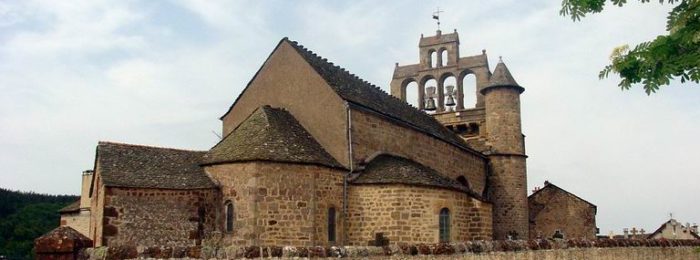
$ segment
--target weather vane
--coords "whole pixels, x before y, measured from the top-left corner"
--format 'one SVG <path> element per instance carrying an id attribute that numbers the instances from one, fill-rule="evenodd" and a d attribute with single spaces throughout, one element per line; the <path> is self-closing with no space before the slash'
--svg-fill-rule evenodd
<path id="1" fill-rule="evenodd" d="M 434 13 L 433 12 L 432 18 L 436 20 L 437 20 L 437 29 L 440 30 L 440 13 L 444 12 L 440 10 L 438 6 L 437 9 Z"/>

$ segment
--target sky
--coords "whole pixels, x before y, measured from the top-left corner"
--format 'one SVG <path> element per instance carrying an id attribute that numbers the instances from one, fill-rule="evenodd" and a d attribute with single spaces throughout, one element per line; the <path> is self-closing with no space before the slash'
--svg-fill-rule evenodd
<path id="1" fill-rule="evenodd" d="M 597 74 L 607 63 L 612 49 L 623 44 L 635 45 L 665 32 L 665 19 L 672 5 L 632 3 L 624 7 L 608 6 L 603 13 L 588 16 L 578 23 L 559 15 L 560 1 L 528 1 L 510 0 L 488 1 L 242 1 L 14 1 L 0 0 L 0 188 L 55 194 L 79 194 L 81 171 L 93 168 L 95 148 L 99 140 L 189 149 L 206 150 L 216 143 L 222 126 L 218 118 L 227 110 L 281 38 L 286 36 L 387 91 L 395 63 L 417 64 L 419 34 L 434 35 L 436 26 L 430 15 L 439 6 L 443 32 L 459 31 L 462 56 L 478 55 L 485 48 L 492 70 L 501 55 L 518 83 L 526 89 L 521 97 L 523 130 L 526 140 L 529 191 L 547 180 L 599 206 L 596 221 L 603 234 L 637 226 L 651 232 L 672 215 L 681 222 L 700 222 L 697 191 L 700 181 L 700 101 L 698 84 L 673 84 L 648 97 L 639 86 L 624 92 L 617 87 L 618 77 L 599 80 Z"/>

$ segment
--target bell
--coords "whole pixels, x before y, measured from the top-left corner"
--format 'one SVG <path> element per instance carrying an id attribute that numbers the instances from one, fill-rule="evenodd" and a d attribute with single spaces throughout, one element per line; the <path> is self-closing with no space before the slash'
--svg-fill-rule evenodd
<path id="1" fill-rule="evenodd" d="M 425 110 L 428 111 L 435 111 L 436 109 L 435 100 L 431 97 L 432 98 L 427 98 L 426 101 Z"/>
<path id="2" fill-rule="evenodd" d="M 456 102 L 455 104 L 454 99 L 452 95 L 448 95 L 447 98 L 447 100 L 445 104 L 447 106 L 452 106 L 456 105 Z"/>
<path id="3" fill-rule="evenodd" d="M 447 100 L 445 104 L 447 106 L 452 106 L 456 105 L 454 99 L 454 87 L 453 85 L 449 85 L 447 86 L 446 87 L 446 92 L 445 94 L 447 98 Z"/>

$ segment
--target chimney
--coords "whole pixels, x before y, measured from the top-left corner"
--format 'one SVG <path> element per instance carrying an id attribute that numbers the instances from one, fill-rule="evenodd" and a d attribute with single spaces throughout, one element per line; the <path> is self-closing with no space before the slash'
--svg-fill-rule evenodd
<path id="1" fill-rule="evenodd" d="M 698 234 L 698 227 L 697 223 L 693 223 L 692 228 L 691 226 L 691 231 L 696 234 Z"/>
<path id="2" fill-rule="evenodd" d="M 94 172 L 93 170 L 85 170 L 82 174 L 81 192 L 80 197 L 80 208 L 89 208 L 90 206 L 90 189 Z"/>
<path id="3" fill-rule="evenodd" d="M 629 238 L 629 230 L 628 228 L 624 228 L 623 230 L 624 238 Z"/>

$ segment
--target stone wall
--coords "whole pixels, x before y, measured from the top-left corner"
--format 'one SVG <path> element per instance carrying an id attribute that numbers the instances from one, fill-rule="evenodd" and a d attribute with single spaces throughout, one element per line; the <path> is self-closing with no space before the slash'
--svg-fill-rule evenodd
<path id="1" fill-rule="evenodd" d="M 216 218 L 216 212 L 214 206 L 218 192 L 214 189 L 200 190 L 178 190 L 106 187 L 105 192 L 104 212 L 102 221 L 103 229 L 103 245 L 110 246 L 130 245 L 149 246 L 177 246 L 196 245 L 200 243 L 204 235 L 213 232 Z"/>
<path id="2" fill-rule="evenodd" d="M 349 215 L 348 224 L 348 237 L 350 245 L 367 245 L 369 241 L 374 239 L 376 233 L 383 233 L 391 244 L 402 243 L 434 243 L 439 241 L 438 218 L 441 208 L 448 208 L 450 212 L 450 241 L 460 241 L 484 239 L 491 239 L 491 205 L 472 198 L 463 192 L 429 187 L 420 187 L 396 184 L 386 185 L 350 185 L 348 208 Z"/>
<path id="3" fill-rule="evenodd" d="M 90 206 L 91 212 L 90 223 L 89 225 L 90 231 L 87 237 L 91 239 L 95 246 L 103 246 L 103 215 L 105 191 L 104 186 L 101 180 L 101 176 L 98 174 L 94 174 L 95 178 L 93 186 L 91 193 L 91 202 Z M 100 167 L 99 166 L 99 162 L 96 162 L 96 168 Z"/>
<path id="4" fill-rule="evenodd" d="M 415 161 L 444 174 L 449 178 L 456 179 L 460 176 L 465 176 L 473 190 L 479 194 L 483 192 L 486 179 L 486 159 L 475 154 L 468 152 L 434 137 L 407 127 L 401 126 L 372 113 L 352 109 L 352 136 L 354 164 L 366 162 L 370 157 L 382 152 L 398 155 Z"/>
<path id="5" fill-rule="evenodd" d="M 491 171 L 489 177 L 489 199 L 493 204 L 493 219 L 494 239 L 504 240 L 510 237 L 523 239 L 529 237 L 527 194 L 526 159 L 524 140 L 521 127 L 520 102 L 520 90 L 515 88 L 498 86 L 484 89 L 486 121 L 486 134 L 493 153 L 489 155 Z"/>
<path id="6" fill-rule="evenodd" d="M 60 222 L 60 226 L 68 226 L 74 229 L 87 237 L 89 234 L 90 228 L 90 211 L 86 209 L 84 210 L 82 209 L 77 212 L 72 213 L 68 214 L 67 213 L 61 214 Z"/>
<path id="7" fill-rule="evenodd" d="M 209 166 L 205 168 L 206 172 L 220 184 L 223 198 L 220 207 L 227 201 L 233 202 L 235 215 L 234 228 L 233 232 L 224 232 L 222 244 L 227 245 L 249 246 L 256 245 L 283 245 L 306 246 L 328 245 L 342 242 L 343 177 L 346 172 L 321 166 L 265 162 L 246 162 Z M 336 209 L 336 242 L 328 242 L 328 210 L 331 206 Z M 220 216 L 219 230 L 224 231 L 224 217 Z"/>
<path id="8" fill-rule="evenodd" d="M 528 199 L 528 204 L 530 219 L 530 238 L 551 238 L 558 229 L 565 238 L 592 239 L 596 238 L 596 224 L 595 220 L 596 208 L 592 205 L 572 195 L 557 188 L 546 188 L 539 191 Z"/>
<path id="9" fill-rule="evenodd" d="M 700 240 L 595 240 L 591 241 L 581 240 L 531 240 L 527 241 L 477 241 L 447 244 L 406 244 L 381 247 L 368 246 L 318 247 L 273 246 L 267 247 L 245 246 L 211 247 L 112 247 L 85 248 L 81 250 L 78 259 L 133 259 L 137 258 L 176 259 L 257 259 L 261 258 L 288 259 L 311 258 L 383 259 L 453 259 L 486 260 L 526 259 L 537 260 L 564 259 L 633 259 L 637 260 L 676 259 L 700 259 Z"/>
<path id="10" fill-rule="evenodd" d="M 490 176 L 490 184 L 488 197 L 493 204 L 493 219 L 494 239 L 504 240 L 509 236 L 520 239 L 528 238 L 529 229 L 526 187 L 527 183 L 526 179 L 525 158 L 520 156 L 495 156 L 491 158 L 492 173 Z"/>

